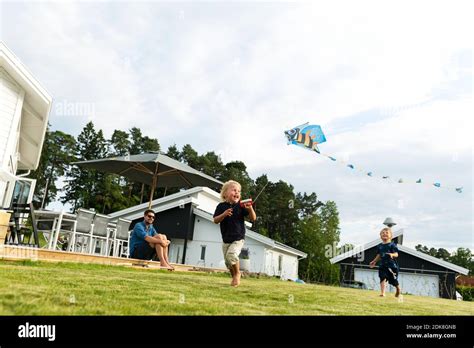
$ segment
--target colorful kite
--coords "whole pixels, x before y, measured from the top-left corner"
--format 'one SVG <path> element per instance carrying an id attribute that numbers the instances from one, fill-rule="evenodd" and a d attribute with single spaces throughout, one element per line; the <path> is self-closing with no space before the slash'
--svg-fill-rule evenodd
<path id="1" fill-rule="evenodd" d="M 326 157 L 333 161 L 338 161 L 337 159 L 324 153 L 321 153 L 317 145 L 326 142 L 326 138 L 319 125 L 310 125 L 307 123 L 298 126 L 284 132 L 284 133 L 288 140 L 288 144 L 293 144 L 307 149 L 311 151 L 314 151 L 321 155 Z M 360 171 L 371 177 L 375 177 L 373 171 L 369 171 L 369 172 L 358 169 Z M 357 168 L 352 164 L 342 162 L 344 161 L 339 161 L 344 164 L 349 168 L 353 170 Z M 429 184 L 441 189 L 441 183 L 435 182 L 436 183 Z M 463 187 L 454 188 L 457 193 L 462 193 Z M 399 183 L 405 183 L 405 179 L 401 178 L 396 181 Z M 415 183 L 420 184 L 422 183 L 422 179 L 418 179 Z M 389 179 L 389 176 L 382 176 L 381 179 Z"/>
<path id="2" fill-rule="evenodd" d="M 319 148 L 318 150 L 317 145 L 326 141 L 326 139 L 319 125 L 310 125 L 306 124 L 299 126 L 285 132 L 286 137 L 287 136 L 289 143 L 294 144 L 298 146 L 304 147 L 310 150 L 317 151 L 315 152 L 320 153 Z"/>

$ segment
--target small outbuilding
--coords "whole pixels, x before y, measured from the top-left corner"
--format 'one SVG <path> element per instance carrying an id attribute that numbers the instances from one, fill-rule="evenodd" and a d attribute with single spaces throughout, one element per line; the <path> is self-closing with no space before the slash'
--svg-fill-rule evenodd
<path id="1" fill-rule="evenodd" d="M 403 228 L 393 233 L 393 237 L 392 241 L 397 244 L 399 251 L 399 256 L 397 260 L 400 268 L 399 281 L 402 289 L 402 293 L 440 298 L 456 299 L 456 278 L 459 274 L 467 275 L 469 270 L 410 248 L 403 245 Z M 345 283 L 353 281 L 364 283 L 368 289 L 376 290 L 380 289 L 380 284 L 377 267 L 371 269 L 369 266 L 370 261 L 374 259 L 376 255 L 376 246 L 380 243 L 380 239 L 376 239 L 360 247 L 355 248 L 331 259 L 331 264 L 340 264 L 340 277 L 341 283 Z M 389 286 L 389 291 L 394 292 L 394 288 Z"/>

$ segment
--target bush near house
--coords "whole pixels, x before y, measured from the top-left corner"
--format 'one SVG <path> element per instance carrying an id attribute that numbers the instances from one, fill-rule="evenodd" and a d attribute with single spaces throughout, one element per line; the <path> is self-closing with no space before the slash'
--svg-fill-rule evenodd
<path id="1" fill-rule="evenodd" d="M 461 295 L 463 297 L 463 301 L 473 301 L 474 299 L 474 287 L 468 286 L 457 286 L 456 289 Z"/>

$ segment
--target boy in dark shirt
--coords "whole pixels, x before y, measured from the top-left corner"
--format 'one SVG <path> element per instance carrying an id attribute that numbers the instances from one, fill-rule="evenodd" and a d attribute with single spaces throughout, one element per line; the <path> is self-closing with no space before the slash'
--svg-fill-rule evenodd
<path id="1" fill-rule="evenodd" d="M 374 260 L 370 262 L 370 267 L 373 268 L 380 259 L 381 263 L 379 267 L 379 274 L 381 290 L 381 296 L 385 297 L 385 291 L 386 281 L 396 288 L 396 292 L 395 297 L 399 297 L 401 290 L 398 280 L 397 281 L 399 271 L 398 266 L 394 259 L 398 257 L 398 248 L 395 243 L 391 242 L 392 236 L 392 232 L 390 228 L 383 228 L 380 233 L 382 241 L 377 247 L 377 255 Z"/>
<path id="2" fill-rule="evenodd" d="M 221 197 L 224 202 L 219 203 L 216 208 L 214 215 L 214 223 L 219 224 L 223 241 L 223 251 L 225 263 L 229 269 L 232 276 L 231 286 L 237 287 L 240 283 L 240 276 L 239 255 L 244 244 L 245 232 L 245 228 L 244 217 L 248 216 L 251 221 L 256 221 L 256 215 L 251 203 L 246 203 L 242 208 L 240 205 L 240 197 L 241 185 L 235 181 L 232 180 L 225 182 L 221 190 Z"/>

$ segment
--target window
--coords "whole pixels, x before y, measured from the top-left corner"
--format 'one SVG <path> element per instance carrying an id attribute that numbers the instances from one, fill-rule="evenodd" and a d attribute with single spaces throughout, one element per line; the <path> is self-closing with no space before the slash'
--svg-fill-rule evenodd
<path id="1" fill-rule="evenodd" d="M 31 182 L 19 180 L 17 180 L 15 184 L 12 202 L 15 203 L 20 204 L 24 204 L 28 203 L 29 193 L 30 195 Z"/>
<path id="2" fill-rule="evenodd" d="M 27 204 L 31 202 L 33 198 L 34 188 L 35 190 L 36 179 L 23 178 L 15 181 L 15 186 L 10 186 L 9 191 L 5 194 L 5 198 L 4 203 L 10 200 L 10 204 L 8 206 L 15 203 L 20 204 Z"/>
<path id="3" fill-rule="evenodd" d="M 284 256 L 280 255 L 278 257 L 278 271 L 281 272 L 282 270 L 283 257 Z"/>
<path id="4" fill-rule="evenodd" d="M 200 260 L 204 261 L 205 260 L 206 246 L 207 245 L 201 245 L 201 253 Z"/>

